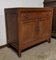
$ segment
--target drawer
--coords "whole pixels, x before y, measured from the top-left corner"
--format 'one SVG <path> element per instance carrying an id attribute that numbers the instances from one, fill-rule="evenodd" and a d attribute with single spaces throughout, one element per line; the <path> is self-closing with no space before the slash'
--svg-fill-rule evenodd
<path id="1" fill-rule="evenodd" d="M 50 13 L 49 15 L 47 11 L 46 14 L 44 11 L 43 13 L 41 12 L 42 13 L 36 12 L 29 12 L 31 13 L 27 12 L 29 13 L 21 13 L 20 15 L 21 19 L 20 17 L 21 22 L 27 22 L 31 21 L 44 20 L 48 20 L 48 19 L 50 15 Z"/>

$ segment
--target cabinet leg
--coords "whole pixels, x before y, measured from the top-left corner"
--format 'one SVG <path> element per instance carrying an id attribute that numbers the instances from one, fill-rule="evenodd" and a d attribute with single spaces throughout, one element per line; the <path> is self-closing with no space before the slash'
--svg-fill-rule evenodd
<path id="1" fill-rule="evenodd" d="M 18 56 L 21 57 L 21 51 L 18 51 Z"/>
<path id="2" fill-rule="evenodd" d="M 7 45 L 8 49 L 10 46 L 8 43 Z"/>
<path id="3" fill-rule="evenodd" d="M 48 43 L 51 43 L 51 38 L 49 38 L 48 41 Z"/>

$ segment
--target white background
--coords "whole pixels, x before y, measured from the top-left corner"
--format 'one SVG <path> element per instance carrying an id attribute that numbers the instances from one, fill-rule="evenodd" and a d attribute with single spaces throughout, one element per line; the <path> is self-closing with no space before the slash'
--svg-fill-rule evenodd
<path id="1" fill-rule="evenodd" d="M 4 8 L 19 7 L 43 7 L 43 0 L 0 0 L 0 46 L 6 44 L 7 43 L 6 40 L 6 34 L 5 21 Z"/>

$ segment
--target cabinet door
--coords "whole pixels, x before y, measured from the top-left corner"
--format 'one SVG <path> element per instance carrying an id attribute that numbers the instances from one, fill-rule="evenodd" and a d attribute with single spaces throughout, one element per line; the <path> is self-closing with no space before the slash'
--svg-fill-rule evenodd
<path id="1" fill-rule="evenodd" d="M 33 15 L 31 15 L 26 18 L 24 18 L 28 15 L 22 14 L 20 18 L 21 18 L 20 21 L 21 19 L 20 24 L 20 29 L 19 27 L 20 31 L 19 33 L 20 37 L 19 36 L 21 44 L 22 49 L 27 48 L 31 46 L 36 44 L 37 42 L 38 44 L 38 21 L 34 20 L 31 19 L 31 16 Z M 24 17 L 24 15 L 25 15 L 25 16 Z"/>
<path id="2" fill-rule="evenodd" d="M 41 20 L 39 20 L 39 33 L 40 39 L 44 39 L 42 40 L 47 39 L 50 37 L 51 33 L 51 29 L 52 21 L 49 19 L 51 18 L 47 19 L 43 20 L 45 19 Z"/>
<path id="3" fill-rule="evenodd" d="M 21 39 L 20 37 L 21 41 L 22 45 L 23 43 L 22 48 L 26 48 L 31 46 L 37 43 L 38 41 L 38 33 L 37 29 L 38 31 L 38 26 L 36 26 L 36 22 L 24 22 L 21 24 L 20 33 Z"/>

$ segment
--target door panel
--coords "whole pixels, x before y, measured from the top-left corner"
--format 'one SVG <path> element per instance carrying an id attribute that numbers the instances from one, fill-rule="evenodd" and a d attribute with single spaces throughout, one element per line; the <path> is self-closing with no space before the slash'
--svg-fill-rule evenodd
<path id="1" fill-rule="evenodd" d="M 49 36 L 50 36 L 51 30 L 51 20 L 49 19 L 47 20 L 43 20 L 41 21 L 40 19 L 39 24 L 39 35 L 41 39 L 46 38 Z"/>
<path id="2" fill-rule="evenodd" d="M 36 39 L 36 22 L 29 22 L 27 23 L 22 23 L 21 30 L 22 42 L 25 43 L 32 41 L 35 41 Z M 37 32 L 38 32 L 38 31 L 37 30 Z M 37 34 L 37 36 L 38 36 L 38 35 Z"/>
<path id="3" fill-rule="evenodd" d="M 21 42 L 22 46 L 21 44 L 21 49 L 23 49 L 31 46 L 39 42 L 38 37 L 39 32 L 38 31 L 38 22 L 36 21 L 35 22 L 31 22 L 25 23 L 24 21 L 21 25 L 20 30 L 21 28 L 20 33 L 21 37 L 20 40 L 21 38 Z"/>

